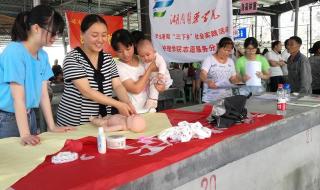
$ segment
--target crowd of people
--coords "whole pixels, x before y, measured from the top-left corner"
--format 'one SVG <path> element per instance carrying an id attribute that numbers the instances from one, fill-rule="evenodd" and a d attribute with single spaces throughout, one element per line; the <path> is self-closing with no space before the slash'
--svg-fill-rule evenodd
<path id="1" fill-rule="evenodd" d="M 320 94 L 320 42 L 316 42 L 310 50 L 313 55 L 309 59 L 299 51 L 303 40 L 294 35 L 285 42 L 285 50 L 282 52 L 282 42 L 274 41 L 271 45 L 271 50 L 262 55 L 258 53 L 259 44 L 255 38 L 250 37 L 245 40 L 243 47 L 236 47 L 232 39 L 228 37 L 221 38 L 217 45 L 217 51 L 213 54 L 206 57 L 200 62 L 182 64 L 174 63 L 170 69 L 163 58 L 154 48 L 151 41 L 145 37 L 143 33 L 138 31 L 130 32 L 124 29 L 117 30 L 112 34 L 111 45 L 116 53 L 117 59 L 113 59 L 111 55 L 103 51 L 104 44 L 106 43 L 108 28 L 104 19 L 98 15 L 90 14 L 83 19 L 80 26 L 81 36 L 81 45 L 67 54 L 61 67 L 56 61 L 51 69 L 47 53 L 41 48 L 52 45 L 58 35 L 62 33 L 65 26 L 62 16 L 56 10 L 44 5 L 40 5 L 27 12 L 23 12 L 18 15 L 12 30 L 12 42 L 7 45 L 0 57 L 0 138 L 20 136 L 22 144 L 37 145 L 40 141 L 38 136 L 34 108 L 41 107 L 49 130 L 53 132 L 65 132 L 90 121 L 91 117 L 112 115 L 112 107 L 120 114 L 126 117 L 141 113 L 156 112 L 159 94 L 170 87 L 182 89 L 190 88 L 193 101 L 209 102 L 233 95 L 234 87 L 239 88 L 239 94 L 260 94 L 267 90 L 276 92 L 278 84 L 287 82 L 291 85 L 292 91 L 305 94 Z M 57 111 L 57 123 L 54 122 L 48 92 L 48 82 L 49 78 L 53 83 L 64 83 L 64 91 Z M 258 69 L 253 75 L 248 69 L 249 64 Z M 202 93 L 199 92 L 202 87 Z"/>
<path id="2" fill-rule="evenodd" d="M 282 50 L 283 45 L 281 41 L 277 40 L 271 43 L 271 50 L 265 51 L 264 55 L 259 53 L 259 42 L 253 37 L 246 38 L 242 47 L 233 43 L 232 39 L 225 37 L 220 40 L 217 45 L 217 52 L 205 58 L 201 63 L 199 68 L 201 85 L 191 85 L 194 86 L 202 86 L 202 102 L 210 102 L 230 96 L 234 94 L 233 88 L 239 89 L 239 93 L 245 95 L 249 94 L 258 95 L 264 92 L 276 92 L 279 84 L 289 83 L 291 87 L 291 91 L 297 93 L 307 95 L 320 93 L 320 41 L 315 42 L 313 46 L 309 51 L 311 55 L 308 59 L 300 50 L 302 43 L 301 37 L 296 36 L 292 36 L 284 42 L 284 50 Z M 258 64 L 259 70 L 253 75 L 249 76 L 247 72 L 248 64 Z M 188 66 L 184 76 L 185 85 L 191 84 L 186 77 L 191 69 Z M 259 83 L 252 84 L 249 80 L 256 77 Z M 173 82 L 175 85 L 175 76 Z"/>

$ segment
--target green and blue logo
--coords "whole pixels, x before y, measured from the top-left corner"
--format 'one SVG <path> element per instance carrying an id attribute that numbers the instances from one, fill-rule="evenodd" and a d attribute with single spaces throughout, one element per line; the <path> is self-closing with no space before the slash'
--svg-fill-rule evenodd
<path id="1" fill-rule="evenodd" d="M 173 4 L 174 0 L 155 0 L 155 4 L 153 8 L 153 16 L 156 17 L 163 17 L 166 13 L 166 8 L 171 6 Z"/>

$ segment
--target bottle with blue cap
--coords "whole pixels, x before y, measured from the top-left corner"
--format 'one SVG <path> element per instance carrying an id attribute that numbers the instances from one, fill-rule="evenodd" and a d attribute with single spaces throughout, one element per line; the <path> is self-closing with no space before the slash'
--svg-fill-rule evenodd
<path id="1" fill-rule="evenodd" d="M 285 97 L 287 102 L 291 101 L 290 100 L 291 87 L 290 84 L 286 83 L 283 85 L 283 88 L 285 92 Z"/>
<path id="2" fill-rule="evenodd" d="M 285 116 L 286 114 L 286 100 L 284 86 L 283 84 L 278 84 L 277 97 L 277 113 L 278 115 L 282 115 Z"/>

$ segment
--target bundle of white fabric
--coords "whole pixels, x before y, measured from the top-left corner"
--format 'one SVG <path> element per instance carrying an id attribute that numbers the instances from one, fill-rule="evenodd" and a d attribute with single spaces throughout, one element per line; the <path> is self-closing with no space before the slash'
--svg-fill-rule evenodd
<path id="1" fill-rule="evenodd" d="M 199 122 L 194 123 L 190 123 L 186 121 L 178 122 L 178 126 L 173 127 L 163 130 L 158 136 L 159 139 L 165 142 L 170 138 L 171 139 L 176 142 L 178 141 L 183 142 L 187 142 L 191 140 L 192 138 L 196 138 L 203 139 L 211 137 L 211 133 L 212 133 L 210 129 L 206 127 L 203 127 L 201 123 Z"/>
<path id="2" fill-rule="evenodd" d="M 78 159 L 78 153 L 74 152 L 64 151 L 66 152 L 61 152 L 56 155 L 52 157 L 51 162 L 52 160 L 52 163 L 56 164 L 60 164 L 74 161 Z"/>

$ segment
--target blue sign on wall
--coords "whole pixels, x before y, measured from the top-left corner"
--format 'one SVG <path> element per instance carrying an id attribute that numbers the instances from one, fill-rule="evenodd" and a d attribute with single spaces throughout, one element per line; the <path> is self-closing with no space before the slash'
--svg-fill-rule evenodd
<path id="1" fill-rule="evenodd" d="M 238 31 L 238 36 L 235 37 L 235 39 L 247 38 L 247 28 L 245 27 L 243 28 L 239 28 Z"/>

